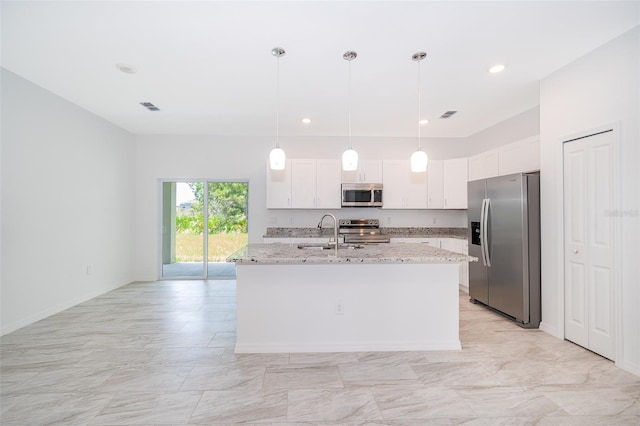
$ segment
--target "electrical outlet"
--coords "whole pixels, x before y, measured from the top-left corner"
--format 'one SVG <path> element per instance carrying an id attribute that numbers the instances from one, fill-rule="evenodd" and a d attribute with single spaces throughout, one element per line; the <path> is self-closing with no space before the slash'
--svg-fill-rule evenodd
<path id="1" fill-rule="evenodd" d="M 336 300 L 335 309 L 335 313 L 336 315 L 340 315 L 344 314 L 344 304 L 342 299 L 338 299 Z"/>
<path id="2" fill-rule="evenodd" d="M 386 222 L 387 224 L 391 224 L 391 217 L 387 217 L 386 220 L 387 218 Z"/>
<path id="3" fill-rule="evenodd" d="M 433 225 L 437 224 L 437 217 L 434 216 L 432 219 L 432 224 L 435 224 Z"/>
<path id="4" fill-rule="evenodd" d="M 93 273 L 93 265 L 87 265 L 86 270 L 86 274 L 88 275 L 92 275 Z"/>

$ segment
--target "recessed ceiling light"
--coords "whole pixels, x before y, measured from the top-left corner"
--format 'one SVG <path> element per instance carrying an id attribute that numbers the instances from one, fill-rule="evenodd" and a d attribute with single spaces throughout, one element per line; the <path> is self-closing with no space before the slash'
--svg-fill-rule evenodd
<path id="1" fill-rule="evenodd" d="M 429 120 L 425 119 L 423 119 L 419 121 L 420 126 L 421 125 L 425 125 L 429 123 Z"/>
<path id="2" fill-rule="evenodd" d="M 491 73 L 498 73 L 503 71 L 506 67 L 506 65 L 502 64 L 497 64 L 491 67 L 490 67 L 488 71 Z"/>
<path id="3" fill-rule="evenodd" d="M 309 118 L 306 117 L 301 119 L 302 123 L 306 124 L 310 124 L 312 120 Z"/>
<path id="4" fill-rule="evenodd" d="M 128 74 L 134 74 L 138 71 L 137 70 L 134 66 L 123 63 L 116 63 L 116 68 L 122 72 Z"/>

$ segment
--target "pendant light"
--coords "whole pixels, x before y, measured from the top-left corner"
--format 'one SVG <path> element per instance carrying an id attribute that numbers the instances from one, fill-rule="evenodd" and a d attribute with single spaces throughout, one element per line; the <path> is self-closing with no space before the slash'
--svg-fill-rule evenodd
<path id="1" fill-rule="evenodd" d="M 269 156 L 270 164 L 270 168 L 274 170 L 283 170 L 285 167 L 285 162 L 286 156 L 284 150 L 281 149 L 279 145 L 279 115 L 280 93 L 279 66 L 280 58 L 285 55 L 285 50 L 279 47 L 274 47 L 271 51 L 272 55 L 276 57 L 277 61 L 277 91 L 276 114 L 276 146 L 270 152 Z"/>
<path id="2" fill-rule="evenodd" d="M 421 108 L 420 85 L 420 61 L 426 58 L 427 54 L 424 52 L 418 52 L 412 55 L 412 60 L 417 62 L 418 66 L 418 86 L 417 95 L 418 115 L 417 119 L 418 133 L 418 149 L 411 155 L 411 172 L 426 172 L 427 168 L 428 158 L 426 152 L 421 149 Z"/>
<path id="3" fill-rule="evenodd" d="M 352 147 L 351 122 L 351 61 L 357 57 L 357 53 L 354 51 L 348 51 L 343 54 L 343 59 L 349 61 L 349 70 L 348 93 L 348 149 L 342 154 L 342 167 L 344 171 L 353 171 L 357 170 L 358 164 L 358 154 Z"/>

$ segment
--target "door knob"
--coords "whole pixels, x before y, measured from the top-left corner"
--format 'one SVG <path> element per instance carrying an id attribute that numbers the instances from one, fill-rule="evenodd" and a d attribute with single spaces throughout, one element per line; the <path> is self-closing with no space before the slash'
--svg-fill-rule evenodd
<path id="1" fill-rule="evenodd" d="M 574 254 L 578 254 L 579 252 L 579 250 L 578 249 L 574 249 L 573 252 Z"/>

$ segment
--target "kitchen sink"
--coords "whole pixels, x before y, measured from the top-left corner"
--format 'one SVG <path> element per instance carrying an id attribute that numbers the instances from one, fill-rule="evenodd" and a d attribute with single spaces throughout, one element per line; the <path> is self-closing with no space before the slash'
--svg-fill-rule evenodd
<path id="1" fill-rule="evenodd" d="M 304 250 L 333 250 L 335 245 L 327 243 L 300 243 L 297 247 Z M 342 243 L 338 245 L 338 249 L 358 249 L 364 247 L 363 245 L 359 244 L 346 243 Z"/>

